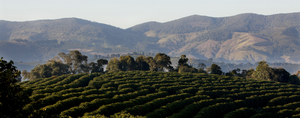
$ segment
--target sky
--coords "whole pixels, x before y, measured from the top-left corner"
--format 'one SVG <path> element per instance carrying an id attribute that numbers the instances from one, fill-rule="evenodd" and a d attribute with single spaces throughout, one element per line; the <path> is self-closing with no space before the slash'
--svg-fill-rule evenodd
<path id="1" fill-rule="evenodd" d="M 170 21 L 192 15 L 201 15 L 213 17 L 224 17 L 231 16 L 243 13 L 254 13 L 264 15 L 269 15 L 283 13 L 287 13 L 300 12 L 300 0 L 0 0 L 0 20 L 17 21 L 27 21 L 47 19 L 55 19 L 75 17 L 99 23 L 103 23 L 125 29 L 133 26 L 139 24 L 151 21 L 164 22 Z"/>

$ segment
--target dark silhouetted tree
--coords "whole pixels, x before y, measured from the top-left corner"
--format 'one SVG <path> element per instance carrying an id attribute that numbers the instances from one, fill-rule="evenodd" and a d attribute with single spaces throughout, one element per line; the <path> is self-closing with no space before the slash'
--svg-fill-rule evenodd
<path id="1" fill-rule="evenodd" d="M 289 81 L 290 73 L 288 72 L 283 68 L 274 68 L 273 70 L 274 72 L 277 76 L 277 78 L 271 79 L 275 81 L 287 83 Z"/>
<path id="2" fill-rule="evenodd" d="M 28 90 L 23 90 L 20 86 L 16 84 L 17 80 L 20 76 L 21 72 L 17 70 L 16 66 L 13 66 L 14 62 L 12 61 L 8 62 L 4 60 L 3 61 L 3 56 L 0 60 L 0 110 L 0 117 L 3 118 L 24 118 L 29 116 L 25 114 L 23 110 L 22 112 L 22 107 L 26 104 L 30 102 L 29 96 L 31 95 L 32 91 Z"/>
<path id="3" fill-rule="evenodd" d="M 221 75 L 223 73 L 221 69 L 221 67 L 216 64 L 212 64 L 210 68 L 210 74 L 217 74 Z"/>
<path id="4" fill-rule="evenodd" d="M 150 70 L 149 65 L 147 62 L 147 60 L 145 56 L 140 55 L 140 56 L 136 58 L 137 68 L 137 70 L 144 70 L 142 71 Z"/>

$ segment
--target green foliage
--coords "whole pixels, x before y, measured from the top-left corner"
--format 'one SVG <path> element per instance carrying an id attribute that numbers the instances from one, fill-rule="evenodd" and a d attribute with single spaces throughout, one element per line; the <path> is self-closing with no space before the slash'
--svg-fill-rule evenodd
<path id="1" fill-rule="evenodd" d="M 129 55 L 125 56 L 120 56 L 120 59 L 119 62 L 120 60 L 119 67 L 122 71 L 131 71 L 136 69 L 136 65 L 137 66 L 135 61 L 134 58 Z"/>
<path id="2" fill-rule="evenodd" d="M 99 59 L 98 58 L 97 63 L 92 62 L 90 63 L 89 64 L 91 71 L 91 73 L 98 72 L 103 72 L 104 68 L 103 70 L 103 65 L 108 64 L 108 61 L 104 59 Z"/>
<path id="3" fill-rule="evenodd" d="M 140 55 L 140 56 L 136 58 L 137 68 L 137 70 L 141 70 L 145 71 L 150 70 L 150 66 L 147 62 L 147 58 L 144 56 Z"/>
<path id="4" fill-rule="evenodd" d="M 291 75 L 288 80 L 287 83 L 292 84 L 300 85 L 300 78 L 299 80 L 298 76 L 294 75 Z"/>
<path id="5" fill-rule="evenodd" d="M 257 66 L 255 71 L 251 76 L 254 78 L 265 80 L 277 80 L 278 76 L 276 75 L 271 67 L 269 67 L 266 61 L 260 61 L 258 66 Z"/>
<path id="6" fill-rule="evenodd" d="M 289 117 L 295 116 L 299 113 L 299 93 L 300 87 L 296 85 L 292 85 L 278 82 L 249 79 L 245 79 L 237 76 L 229 76 L 213 74 L 197 73 L 189 73 L 142 71 L 121 71 L 117 72 L 84 74 L 65 75 L 56 77 L 55 79 L 47 78 L 34 80 L 20 85 L 33 89 L 33 95 L 29 98 L 33 100 L 22 108 L 22 112 L 33 111 L 30 117 L 82 117 L 151 117 L 168 117 L 172 118 L 193 117 L 255 117 L 268 116 Z"/>
<path id="7" fill-rule="evenodd" d="M 187 72 L 191 72 L 194 73 L 199 71 L 195 68 L 194 68 L 191 66 L 187 64 L 188 60 L 189 59 L 185 56 L 187 55 L 181 55 L 180 59 L 179 59 L 177 68 L 176 68 L 178 71 L 178 73 Z"/>
<path id="8" fill-rule="evenodd" d="M 25 90 L 19 85 L 17 85 L 17 79 L 21 77 L 20 76 L 21 73 L 14 64 L 13 60 L 8 62 L 4 60 L 3 61 L 3 57 L 1 57 L 0 62 L 0 109 L 1 109 L 0 113 L 0 117 L 6 118 L 15 117 L 13 118 L 18 118 L 27 117 L 29 113 L 22 111 L 22 107 L 29 102 L 30 102 L 29 96 L 30 96 L 32 91 L 30 90 Z"/>
<path id="9" fill-rule="evenodd" d="M 64 74 L 68 74 L 71 72 L 68 70 L 69 66 L 63 63 L 59 60 L 55 59 L 50 59 L 52 60 L 48 60 L 46 64 L 39 65 L 39 64 L 29 72 L 28 72 L 25 70 L 22 71 L 22 75 L 24 76 L 24 79 L 22 80 L 27 79 L 32 80 L 40 78 L 46 78 L 54 76 L 59 76 Z"/>
<path id="10" fill-rule="evenodd" d="M 216 74 L 221 75 L 223 73 L 220 67 L 221 66 L 219 66 L 216 64 L 212 64 L 208 71 L 211 73 L 209 74 Z"/>
<path id="11" fill-rule="evenodd" d="M 119 69 L 120 61 L 115 57 L 110 59 L 106 68 L 107 71 L 110 72 L 116 72 L 121 71 L 120 67 Z"/>
<path id="12" fill-rule="evenodd" d="M 77 50 L 72 50 L 74 51 L 70 51 L 69 54 L 61 53 L 58 54 L 60 58 L 62 58 L 64 63 L 69 66 L 69 71 L 73 74 L 84 72 L 88 72 L 86 70 L 87 63 L 87 59 L 88 57 L 84 55 L 83 55 Z"/>
<path id="13" fill-rule="evenodd" d="M 164 67 L 165 68 L 169 70 L 171 70 L 174 68 L 170 65 L 172 64 L 170 60 L 170 57 L 164 53 L 157 53 L 154 58 L 155 61 L 157 66 L 158 70 L 163 71 Z"/>
<path id="14" fill-rule="evenodd" d="M 266 80 L 270 80 L 280 82 L 295 84 L 299 84 L 299 78 L 297 76 L 293 75 L 291 76 L 289 72 L 288 72 L 283 68 L 273 68 L 269 67 L 269 66 L 266 61 L 260 61 L 258 66 L 257 66 L 255 71 L 252 69 L 247 71 L 244 75 L 247 79 L 253 78 L 251 79 Z"/>
<path id="15" fill-rule="evenodd" d="M 224 118 L 250 118 L 251 116 L 256 114 L 256 111 L 251 108 L 251 109 L 244 107 L 246 108 L 240 108 L 230 112 L 224 115 Z"/>

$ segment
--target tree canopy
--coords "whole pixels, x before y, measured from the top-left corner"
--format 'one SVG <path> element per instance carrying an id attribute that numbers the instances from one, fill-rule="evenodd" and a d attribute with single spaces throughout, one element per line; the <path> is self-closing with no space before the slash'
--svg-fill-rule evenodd
<path id="1" fill-rule="evenodd" d="M 84 55 L 83 55 L 77 50 L 73 50 L 69 52 L 69 54 L 62 53 L 64 52 L 58 54 L 60 58 L 62 58 L 64 63 L 68 65 L 69 67 L 69 71 L 73 74 L 79 73 L 83 71 L 84 71 L 84 66 L 83 66 L 85 62 L 85 66 L 86 65 L 88 57 Z"/>
<path id="2" fill-rule="evenodd" d="M 21 73 L 13 64 L 15 63 L 12 61 L 8 62 L 4 60 L 3 61 L 3 56 L 0 60 L 0 110 L 0 117 L 3 118 L 8 118 L 27 117 L 26 113 L 22 112 L 22 107 L 27 103 L 30 101 L 29 96 L 31 95 L 31 91 L 30 90 L 24 91 L 20 86 L 15 83 L 17 83 L 17 79 L 20 78 L 20 73 Z"/>
<path id="3" fill-rule="evenodd" d="M 213 63 L 209 69 L 211 75 L 212 74 L 217 74 L 221 75 L 223 73 L 221 69 L 221 67 L 216 64 Z"/>
<path id="4" fill-rule="evenodd" d="M 165 68 L 169 70 L 173 69 L 173 67 L 171 65 L 172 63 L 170 59 L 171 59 L 169 56 L 164 53 L 157 53 L 155 57 L 154 56 L 155 63 L 156 61 L 157 68 L 158 70 L 163 71 L 164 67 Z"/>

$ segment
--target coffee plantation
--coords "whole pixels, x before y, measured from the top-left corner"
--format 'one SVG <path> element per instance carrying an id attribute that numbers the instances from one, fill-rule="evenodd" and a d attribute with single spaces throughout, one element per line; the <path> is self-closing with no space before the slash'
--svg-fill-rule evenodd
<path id="1" fill-rule="evenodd" d="M 23 112 L 35 111 L 29 117 L 70 117 L 74 118 L 81 117 L 90 117 L 90 116 L 102 118 L 111 117 L 115 118 L 120 117 L 174 118 L 263 118 L 261 117 L 280 118 L 291 117 L 296 118 L 300 117 L 300 86 L 272 81 L 263 81 L 248 79 L 247 80 L 241 77 L 199 73 L 156 72 L 148 71 L 120 71 L 122 72 L 82 74 L 69 74 L 55 77 L 43 78 L 22 82 L 20 84 L 23 88 L 31 89 L 33 94 L 30 96 L 31 102 L 23 107 Z"/>

